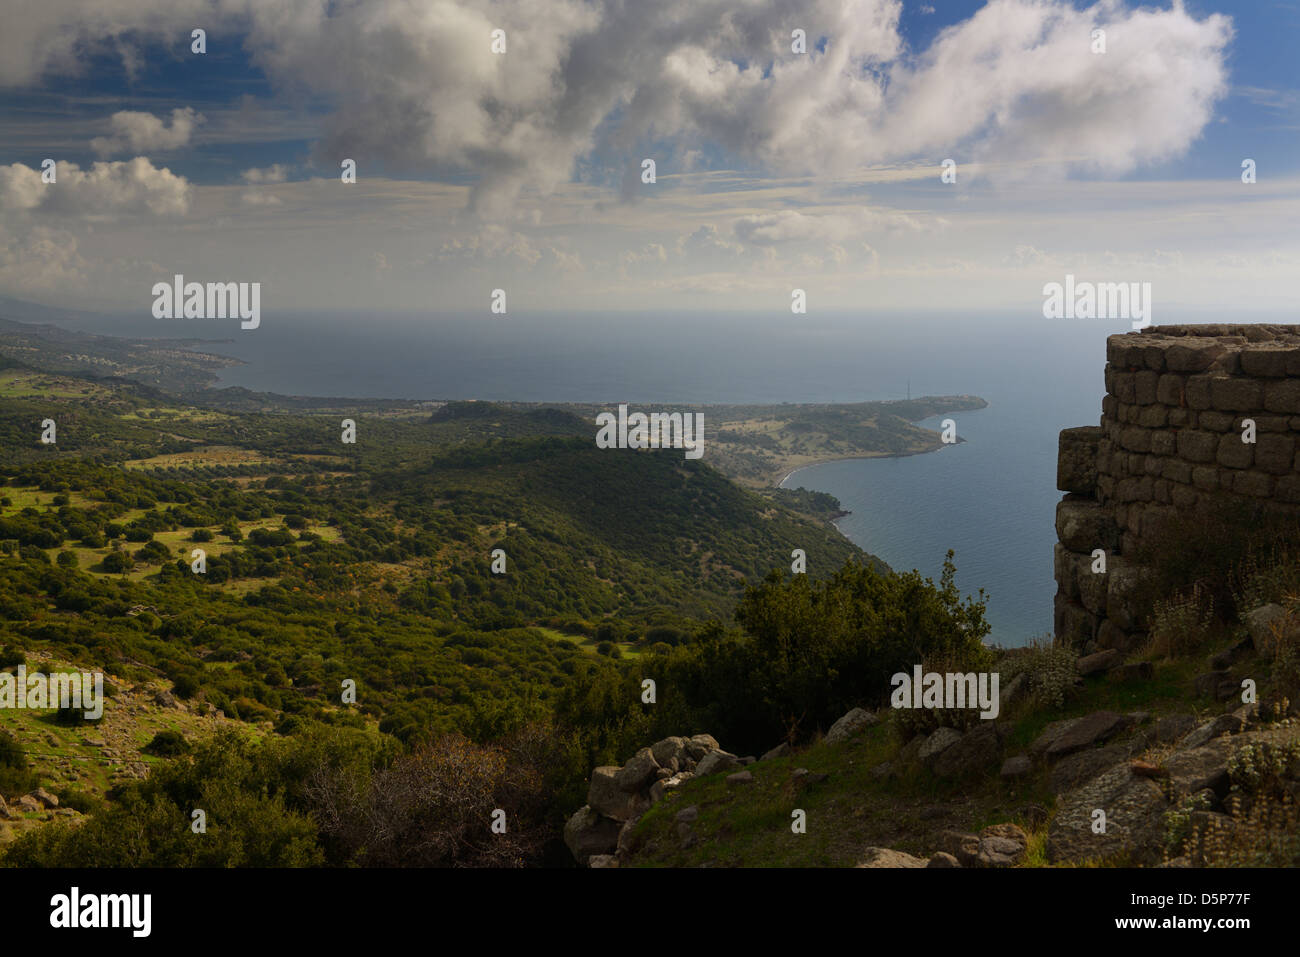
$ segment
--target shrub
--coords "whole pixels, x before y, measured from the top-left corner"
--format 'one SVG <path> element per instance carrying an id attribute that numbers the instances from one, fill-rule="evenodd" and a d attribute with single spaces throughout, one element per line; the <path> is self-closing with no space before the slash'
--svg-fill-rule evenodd
<path id="1" fill-rule="evenodd" d="M 165 730 L 157 733 L 143 750 L 147 753 L 160 757 L 176 757 L 191 751 L 191 746 L 184 736 L 175 730 Z"/>
<path id="2" fill-rule="evenodd" d="M 65 550 L 59 552 L 56 558 L 56 562 L 59 566 L 76 568 L 79 564 L 77 556 L 74 552 Z"/>

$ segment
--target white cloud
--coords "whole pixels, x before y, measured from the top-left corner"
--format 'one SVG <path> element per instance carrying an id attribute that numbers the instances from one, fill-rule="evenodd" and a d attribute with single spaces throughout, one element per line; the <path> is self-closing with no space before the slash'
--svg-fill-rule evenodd
<path id="1" fill-rule="evenodd" d="M 0 168 L 0 208 L 15 211 L 38 211 L 49 214 L 100 219 L 132 214 L 181 215 L 188 211 L 191 191 L 189 181 L 165 168 L 157 168 L 146 157 L 137 157 L 129 161 L 97 162 L 85 171 L 73 162 L 56 162 L 56 182 L 42 183 L 40 171 L 20 164 Z"/>
<path id="2" fill-rule="evenodd" d="M 253 168 L 242 171 L 241 177 L 247 184 L 277 184 L 286 182 L 288 172 L 288 168 L 281 164 L 275 164 L 265 168 Z"/>
<path id="3" fill-rule="evenodd" d="M 126 153 L 140 154 L 175 150 L 188 145 L 195 127 L 204 121 L 204 117 L 190 107 L 173 109 L 170 127 L 160 118 L 148 112 L 120 111 L 111 116 L 111 136 L 94 138 L 90 145 L 97 155 L 104 156 Z"/>
<path id="4" fill-rule="evenodd" d="M 898 28 L 899 0 L 682 0 L 627 4 L 618 0 L 501 0 L 494 2 L 375 0 L 329 4 L 306 0 L 46 0 L 38 16 L 11 19 L 0 43 L 0 82 L 31 81 L 43 71 L 77 69 L 76 46 L 147 33 L 174 44 L 199 20 L 241 36 L 253 60 L 285 94 L 328 104 L 316 155 L 322 162 L 349 155 L 365 166 L 474 175 L 471 204 L 481 211 L 508 214 L 522 190 L 553 191 L 583 168 L 598 176 L 602 161 L 620 169 L 635 147 L 664 140 L 707 144 L 778 173 L 827 176 L 868 165 L 947 155 L 1047 167 L 1054 175 L 1081 172 L 1120 173 L 1179 154 L 1200 134 L 1227 88 L 1225 59 L 1232 23 L 1220 14 L 1197 19 L 1181 7 L 1129 10 L 1114 0 L 1077 10 L 1066 0 L 993 0 L 965 21 L 948 28 L 917 58 L 907 52 Z M 790 23 L 808 30 L 810 52 L 790 53 Z M 1095 24 L 1107 29 L 1108 53 L 1091 54 L 1088 35 Z M 493 55 L 488 36 L 495 26 L 507 30 L 508 53 Z M 159 135 L 159 126 L 120 135 Z"/>

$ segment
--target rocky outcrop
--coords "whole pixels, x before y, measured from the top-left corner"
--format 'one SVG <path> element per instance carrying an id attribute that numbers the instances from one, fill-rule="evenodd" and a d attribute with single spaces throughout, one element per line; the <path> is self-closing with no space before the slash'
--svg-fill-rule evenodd
<path id="1" fill-rule="evenodd" d="M 639 750 L 623 766 L 603 766 L 592 769 L 586 805 L 573 814 L 566 823 L 563 834 L 566 845 L 579 864 L 595 867 L 617 866 L 632 850 L 632 832 L 638 819 L 668 792 L 694 777 L 726 771 L 739 771 L 742 760 L 723 750 L 712 735 L 698 734 L 688 738 L 671 736 Z"/>

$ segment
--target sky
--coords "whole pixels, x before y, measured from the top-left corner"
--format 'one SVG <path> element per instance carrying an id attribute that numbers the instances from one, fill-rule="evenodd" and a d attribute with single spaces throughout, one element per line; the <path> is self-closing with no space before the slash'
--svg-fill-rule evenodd
<path id="1" fill-rule="evenodd" d="M 1300 0 L 1075 3 L 1046 0 L 338 0 L 0 0 L 0 295 L 61 307 L 149 315 L 157 281 L 261 282 L 261 312 L 317 310 L 381 317 L 387 313 L 488 314 L 494 289 L 505 290 L 509 313 L 642 311 L 790 313 L 792 290 L 803 289 L 809 310 L 1041 313 L 1046 282 L 1151 282 L 1155 324 L 1196 308 L 1229 319 L 1288 312 L 1300 273 Z M 356 182 L 342 182 L 343 161 L 355 161 Z M 54 159 L 55 182 L 42 182 L 44 160 Z M 194 52 L 193 30 L 205 30 L 205 52 Z M 1255 182 L 1243 182 L 1243 161 L 1254 160 Z M 654 160 L 654 182 L 643 181 L 644 160 Z"/>

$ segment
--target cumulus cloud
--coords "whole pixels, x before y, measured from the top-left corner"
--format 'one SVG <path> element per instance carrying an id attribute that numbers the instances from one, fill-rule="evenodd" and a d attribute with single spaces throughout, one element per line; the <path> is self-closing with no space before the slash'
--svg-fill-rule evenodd
<path id="1" fill-rule="evenodd" d="M 91 147 L 100 156 L 128 153 L 139 155 L 144 153 L 175 150 L 188 145 L 195 128 L 205 118 L 190 107 L 172 110 L 171 125 L 167 126 L 164 120 L 148 112 L 130 111 L 119 111 L 110 118 L 111 136 L 92 138 Z"/>
<path id="2" fill-rule="evenodd" d="M 275 164 L 265 168 L 253 168 L 242 171 L 241 178 L 249 184 L 277 184 L 286 182 L 288 171 L 287 167 L 281 164 Z"/>
<path id="3" fill-rule="evenodd" d="M 66 216 L 101 219 L 133 214 L 178 215 L 188 212 L 192 188 L 185 178 L 172 173 L 169 169 L 155 167 L 146 157 L 137 157 L 129 161 L 97 162 L 85 171 L 72 161 L 56 163 L 56 182 L 42 183 L 40 170 L 16 163 L 0 169 L 0 208 L 17 212 L 37 210 L 41 212 Z"/>
<path id="4" fill-rule="evenodd" d="M 418 5 L 402 0 L 326 3 L 304 0 L 46 0 L 39 15 L 10 22 L 0 43 L 0 81 L 31 80 L 44 71 L 75 68 L 75 45 L 204 22 L 241 32 L 251 57 L 281 91 L 328 104 L 316 158 L 334 164 L 344 155 L 366 163 L 475 176 L 471 206 L 507 214 L 523 189 L 552 190 L 578 174 L 599 177 L 602 162 L 616 183 L 627 159 L 658 143 L 690 140 L 783 174 L 838 175 L 862 166 L 952 155 L 1057 173 L 1120 173 L 1179 154 L 1201 133 L 1226 89 L 1225 55 L 1232 35 L 1230 19 L 1216 14 L 1197 19 L 1183 8 L 1130 10 L 1113 0 L 1077 10 L 1068 0 L 992 0 L 968 19 L 946 29 L 918 56 L 907 51 L 899 31 L 899 0 L 661 0 L 649 4 L 612 0 L 436 0 Z M 809 52 L 796 56 L 789 47 L 793 24 L 807 31 Z M 1088 37 L 1095 26 L 1107 30 L 1107 53 L 1092 54 Z M 507 53 L 492 54 L 488 36 L 495 27 L 507 31 Z"/>

